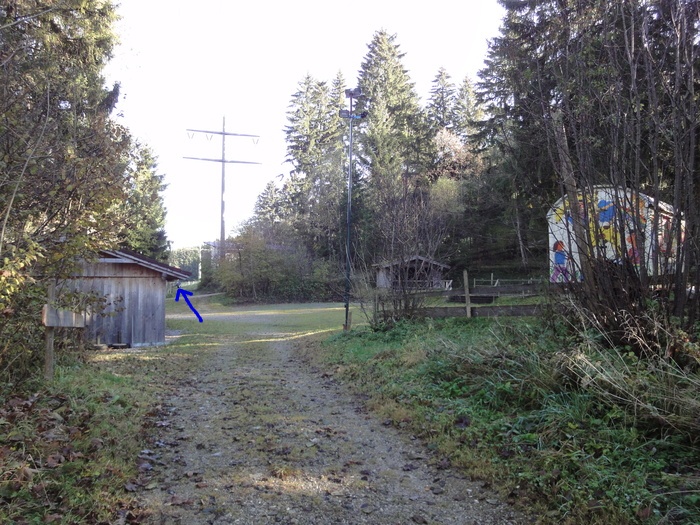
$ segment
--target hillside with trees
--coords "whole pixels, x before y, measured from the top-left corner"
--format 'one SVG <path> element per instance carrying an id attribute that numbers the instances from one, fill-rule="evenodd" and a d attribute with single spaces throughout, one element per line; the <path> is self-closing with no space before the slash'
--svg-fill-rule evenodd
<path id="1" fill-rule="evenodd" d="M 289 102 L 287 134 L 287 159 L 292 168 L 279 184 L 270 183 L 258 199 L 254 215 L 229 242 L 233 248 L 218 280 L 228 293 L 243 300 L 296 299 L 337 299 L 342 293 L 346 243 L 347 179 L 350 170 L 353 176 L 351 253 L 353 271 L 364 287 L 373 264 L 418 255 L 450 262 L 455 276 L 465 268 L 515 267 L 525 272 L 542 269 L 545 264 L 544 245 L 537 246 L 537 235 L 528 230 L 534 227 L 542 237 L 546 229 L 540 224 L 528 225 L 529 217 L 518 217 L 503 169 L 498 165 L 500 156 L 481 131 L 485 114 L 471 79 L 466 78 L 456 84 L 444 68 L 438 68 L 426 106 L 422 107 L 411 78 L 402 63 L 403 56 L 396 36 L 379 30 L 370 42 L 356 82 L 349 83 L 340 75 L 328 82 L 306 74 Z M 354 112 L 368 115 L 356 124 L 352 170 L 348 165 L 348 121 L 339 117 L 339 111 L 347 107 L 346 88 L 358 86 L 364 95 L 358 99 Z"/>
<path id="2" fill-rule="evenodd" d="M 554 2 L 502 1 L 507 11 L 500 35 L 491 42 L 486 64 L 477 80 L 466 78 L 455 83 L 447 70 L 438 67 L 428 99 L 422 104 L 403 62 L 398 37 L 383 30 L 375 33 L 354 82 L 338 77 L 328 82 L 305 75 L 291 99 L 288 112 L 287 157 L 292 169 L 279 184 L 271 183 L 259 197 L 255 214 L 232 241 L 233 250 L 219 280 L 226 291 L 241 299 L 293 298 L 299 300 L 340 296 L 345 262 L 346 179 L 353 173 L 351 253 L 356 296 L 371 279 L 371 265 L 418 255 L 449 263 L 453 278 L 459 279 L 464 268 L 473 273 L 495 271 L 547 277 L 549 253 L 546 214 L 556 200 L 568 194 L 590 200 L 594 187 L 621 187 L 671 205 L 676 212 L 672 229 L 678 264 L 673 272 L 655 276 L 654 270 L 624 258 L 632 251 L 625 247 L 619 264 L 610 266 L 597 255 L 595 234 L 587 239 L 580 223 L 576 243 L 584 258 L 579 299 L 589 310 L 603 313 L 596 319 L 605 331 L 618 332 L 627 321 L 618 311 L 645 317 L 647 299 L 666 297 L 658 303 L 665 321 L 676 318 L 686 330 L 698 320 L 699 295 L 685 293 L 700 286 L 698 264 L 697 113 L 698 3 L 685 1 L 628 1 L 612 3 L 592 0 L 584 2 Z M 363 91 L 354 110 L 368 115 L 354 124 L 353 167 L 348 167 L 348 122 L 337 114 L 348 105 L 344 90 L 357 86 Z M 655 321 L 649 318 L 639 328 L 644 338 L 653 334 Z M 615 297 L 603 290 L 635 290 Z M 246 265 L 246 256 L 260 264 Z"/>

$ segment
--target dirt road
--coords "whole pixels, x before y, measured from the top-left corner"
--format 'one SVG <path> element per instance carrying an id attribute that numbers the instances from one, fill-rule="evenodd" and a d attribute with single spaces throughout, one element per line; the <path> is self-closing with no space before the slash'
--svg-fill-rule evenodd
<path id="1" fill-rule="evenodd" d="M 277 330 L 273 335 L 262 322 L 244 336 L 219 343 L 200 359 L 185 361 L 179 371 L 163 379 L 163 401 L 154 419 L 155 438 L 150 449 L 143 452 L 143 460 L 154 466 L 153 479 L 142 493 L 142 504 L 155 524 L 382 524 L 512 524 L 531 523 L 479 483 L 449 469 L 439 469 L 431 464 L 429 452 L 417 441 L 380 422 L 363 408 L 362 403 L 326 374 L 309 368 L 294 350 L 294 344 Z"/>

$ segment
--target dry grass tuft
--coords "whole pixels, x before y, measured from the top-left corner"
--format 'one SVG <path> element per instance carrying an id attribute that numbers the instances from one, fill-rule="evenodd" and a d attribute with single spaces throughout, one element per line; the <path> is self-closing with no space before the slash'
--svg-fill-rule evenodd
<path id="1" fill-rule="evenodd" d="M 271 476 L 281 480 L 287 480 L 292 478 L 296 478 L 300 476 L 301 472 L 300 470 L 289 465 L 272 465 L 270 468 L 270 472 Z"/>
<path id="2" fill-rule="evenodd" d="M 372 411 L 377 413 L 381 418 L 390 420 L 394 423 L 408 422 L 412 420 L 413 416 L 413 412 L 410 408 L 403 405 L 392 399 L 384 398 L 377 398 L 368 401 L 368 408 Z"/>
<path id="3" fill-rule="evenodd" d="M 407 349 L 406 353 L 402 356 L 401 360 L 402 364 L 408 367 L 412 367 L 422 363 L 426 361 L 428 357 L 428 352 L 423 348 L 413 348 L 411 349 Z"/>

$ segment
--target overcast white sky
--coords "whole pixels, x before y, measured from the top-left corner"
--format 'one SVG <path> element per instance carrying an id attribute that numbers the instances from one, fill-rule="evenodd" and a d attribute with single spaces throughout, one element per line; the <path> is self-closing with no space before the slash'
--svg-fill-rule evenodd
<path id="1" fill-rule="evenodd" d="M 487 40 L 497 36 L 503 12 L 496 0 L 437 0 L 411 3 L 404 0 L 356 0 L 352 2 L 332 2 L 328 0 L 189 0 L 120 0 L 118 31 L 122 42 L 107 70 L 107 83 L 121 82 L 121 100 L 117 107 L 118 121 L 127 126 L 138 139 L 152 148 L 158 158 L 159 172 L 166 176 L 167 233 L 175 248 L 194 246 L 219 238 L 221 163 L 186 160 L 183 156 L 221 158 L 221 136 L 188 135 L 187 128 L 221 131 L 224 116 L 227 132 L 260 135 L 260 140 L 238 137 L 226 138 L 226 159 L 262 163 L 258 165 L 226 164 L 226 229 L 230 232 L 242 221 L 251 216 L 256 198 L 268 182 L 291 168 L 285 162 L 284 128 L 287 124 L 286 113 L 291 97 L 307 73 L 318 79 L 330 81 L 341 71 L 349 87 L 355 87 L 359 70 L 374 33 L 382 28 L 394 35 L 404 55 L 403 63 L 424 102 L 439 67 L 445 67 L 457 85 L 467 74 L 475 79 L 486 55 Z"/>

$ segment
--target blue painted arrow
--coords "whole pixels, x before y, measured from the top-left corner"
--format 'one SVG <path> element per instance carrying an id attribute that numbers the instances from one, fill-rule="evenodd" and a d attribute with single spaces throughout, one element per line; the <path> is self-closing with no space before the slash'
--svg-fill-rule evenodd
<path id="1" fill-rule="evenodd" d="M 188 297 L 189 296 L 193 295 L 193 292 L 188 291 L 180 288 L 178 288 L 176 294 L 175 301 L 178 302 L 181 295 L 182 295 L 187 304 L 197 317 L 200 323 L 203 322 L 203 318 L 201 316 L 193 306 L 190 301 Z"/>

